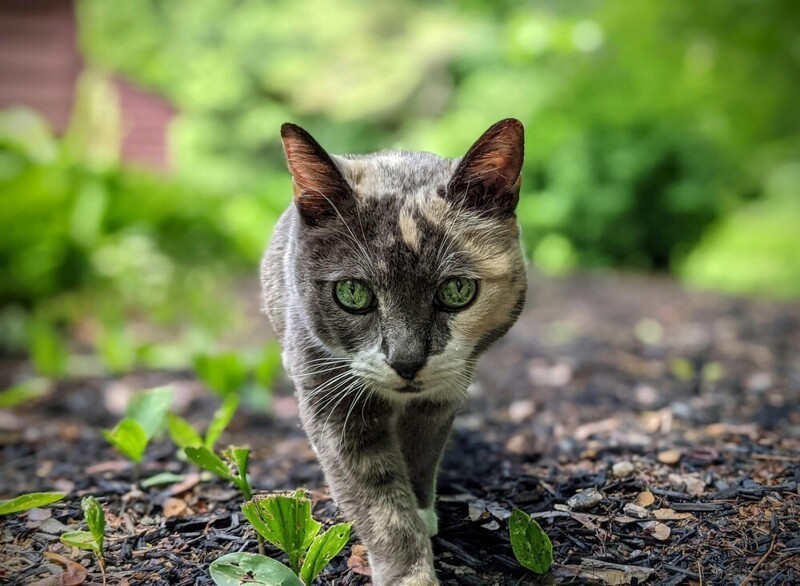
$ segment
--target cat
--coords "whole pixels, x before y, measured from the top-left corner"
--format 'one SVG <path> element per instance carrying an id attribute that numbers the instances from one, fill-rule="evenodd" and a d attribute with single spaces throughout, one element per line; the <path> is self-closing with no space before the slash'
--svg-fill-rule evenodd
<path id="1" fill-rule="evenodd" d="M 332 494 L 368 549 L 374 585 L 437 585 L 430 538 L 438 532 L 435 499 L 437 470 L 454 416 L 467 395 L 479 356 L 511 327 L 523 308 L 527 283 L 516 214 L 524 147 L 523 125 L 516 119 L 505 119 L 490 127 L 461 159 L 450 159 L 423 152 L 388 151 L 367 155 L 330 156 L 307 131 L 288 122 L 280 128 L 294 193 L 293 202 L 279 220 L 261 266 L 264 309 L 282 343 L 284 367 L 296 386 L 302 425 L 316 452 Z"/>

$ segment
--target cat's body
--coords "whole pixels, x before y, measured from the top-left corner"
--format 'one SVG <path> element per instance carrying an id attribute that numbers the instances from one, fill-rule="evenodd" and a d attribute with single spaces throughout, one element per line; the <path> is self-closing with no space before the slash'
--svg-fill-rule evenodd
<path id="1" fill-rule="evenodd" d="M 295 201 L 280 219 L 261 267 L 265 309 L 284 347 L 284 366 L 296 385 L 302 423 L 317 453 L 334 497 L 369 549 L 375 584 L 436 584 L 430 538 L 437 531 L 434 507 L 436 471 L 455 414 L 472 380 L 477 357 L 515 322 L 524 302 L 526 283 L 515 212 L 522 158 L 522 126 L 509 119 L 491 127 L 462 160 L 444 159 L 428 153 L 385 152 L 367 156 L 330 157 L 303 129 L 284 124 L 282 134 L 295 189 Z"/>

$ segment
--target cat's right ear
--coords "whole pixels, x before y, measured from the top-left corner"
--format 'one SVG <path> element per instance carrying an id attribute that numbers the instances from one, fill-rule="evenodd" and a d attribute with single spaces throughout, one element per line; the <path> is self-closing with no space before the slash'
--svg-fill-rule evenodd
<path id="1" fill-rule="evenodd" d="M 281 136 L 289 170 L 293 178 L 294 202 L 304 220 L 311 225 L 317 225 L 325 220 L 336 216 L 341 208 L 353 198 L 352 190 L 329 155 L 310 134 L 299 126 L 285 122 L 281 127 Z"/>

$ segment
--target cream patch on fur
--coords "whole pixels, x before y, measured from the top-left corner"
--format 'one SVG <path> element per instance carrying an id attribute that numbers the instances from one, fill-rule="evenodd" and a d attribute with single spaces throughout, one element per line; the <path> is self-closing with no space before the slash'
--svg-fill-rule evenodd
<path id="1" fill-rule="evenodd" d="M 402 239 L 412 250 L 417 251 L 419 250 L 419 233 L 416 222 L 408 208 L 405 207 L 400 211 L 398 223 Z"/>

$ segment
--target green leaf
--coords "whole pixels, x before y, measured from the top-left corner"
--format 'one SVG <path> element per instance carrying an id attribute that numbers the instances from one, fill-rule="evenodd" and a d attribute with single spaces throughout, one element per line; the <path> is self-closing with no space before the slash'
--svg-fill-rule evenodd
<path id="1" fill-rule="evenodd" d="M 60 537 L 61 542 L 65 544 L 65 545 L 77 547 L 80 549 L 91 550 L 102 556 L 102 552 L 91 532 L 83 531 L 71 531 L 63 533 Z"/>
<path id="2" fill-rule="evenodd" d="M 58 501 L 64 498 L 67 494 L 60 492 L 40 492 L 36 493 L 30 493 L 21 495 L 13 499 L 0 501 L 0 515 L 11 514 L 27 510 L 32 508 L 45 506 Z"/>
<path id="3" fill-rule="evenodd" d="M 553 563 L 553 554 L 552 543 L 547 535 L 537 522 L 524 512 L 515 508 L 509 522 L 511 544 L 515 555 L 520 564 L 538 574 L 544 574 L 548 572 Z"/>
<path id="4" fill-rule="evenodd" d="M 181 417 L 172 413 L 167 413 L 167 422 L 170 437 L 177 446 L 181 448 L 203 446 L 203 440 L 200 435 L 188 421 Z"/>
<path id="5" fill-rule="evenodd" d="M 272 495 L 252 500 L 242 505 L 243 512 L 258 533 L 289 556 L 292 569 L 298 574 L 300 569 L 299 562 L 320 530 L 321 524 L 311 517 L 311 501 L 303 496 L 302 490 L 290 495 L 282 494 Z"/>
<path id="6" fill-rule="evenodd" d="M 351 529 L 351 523 L 341 523 L 333 526 L 324 533 L 315 537 L 310 546 L 303 562 L 300 575 L 304 583 L 310 586 L 316 577 L 341 550 L 349 540 Z"/>
<path id="7" fill-rule="evenodd" d="M 234 416 L 239 405 L 239 400 L 238 396 L 231 394 L 226 397 L 219 409 L 215 412 L 211 422 L 207 430 L 204 445 L 210 449 L 213 450 L 215 444 L 224 430 L 228 425 Z"/>
<path id="8" fill-rule="evenodd" d="M 186 477 L 186 475 L 167 472 L 163 472 L 154 475 L 144 480 L 140 483 L 143 488 L 147 488 L 164 485 L 173 484 L 183 481 Z"/>
<path id="9" fill-rule="evenodd" d="M 81 506 L 84 512 L 84 516 L 92 536 L 97 546 L 100 556 L 103 556 L 104 546 L 105 518 L 102 507 L 98 500 L 93 496 L 88 496 L 82 499 Z"/>
<path id="10" fill-rule="evenodd" d="M 210 450 L 204 446 L 188 447 L 184 448 L 184 452 L 190 460 L 198 466 L 221 477 L 229 481 L 233 481 L 233 476 L 228 467 L 222 459 Z"/>
<path id="11" fill-rule="evenodd" d="M 208 355 L 197 356 L 194 361 L 195 370 L 197 375 L 211 390 L 223 395 L 237 392 L 243 385 L 247 378 L 247 367 L 239 356 L 234 353 L 225 353 L 214 356 Z"/>
<path id="12" fill-rule="evenodd" d="M 282 360 L 281 354 L 282 350 L 280 344 L 276 342 L 266 344 L 262 357 L 256 365 L 254 371 L 254 375 L 257 382 L 265 389 L 271 389 L 275 379 L 281 370 Z"/>
<path id="13" fill-rule="evenodd" d="M 140 462 L 147 446 L 148 438 L 142 426 L 136 421 L 126 417 L 118 423 L 116 427 L 112 430 L 103 430 L 104 437 L 124 455 L 136 463 Z"/>
<path id="14" fill-rule="evenodd" d="M 209 570 L 214 583 L 218 586 L 239 586 L 243 585 L 266 586 L 304 586 L 299 578 L 287 567 L 281 563 L 269 557 L 251 553 L 241 552 L 224 555 L 211 563 Z"/>
<path id="15" fill-rule="evenodd" d="M 52 387 L 48 379 L 40 378 L 32 378 L 17 385 L 0 391 L 0 408 L 12 408 L 18 405 L 43 396 L 49 393 Z"/>
<path id="16" fill-rule="evenodd" d="M 127 408 L 126 417 L 134 420 L 139 424 L 149 440 L 157 433 L 163 424 L 166 415 L 172 403 L 173 397 L 173 390 L 168 387 L 160 387 L 141 392 L 133 396 Z"/>
<path id="17" fill-rule="evenodd" d="M 239 448 L 233 447 L 225 452 L 225 456 L 236 465 L 238 474 L 233 480 L 236 485 L 243 493 L 246 500 L 252 499 L 252 493 L 247 475 L 247 468 L 249 460 L 250 450 L 247 448 Z"/>

